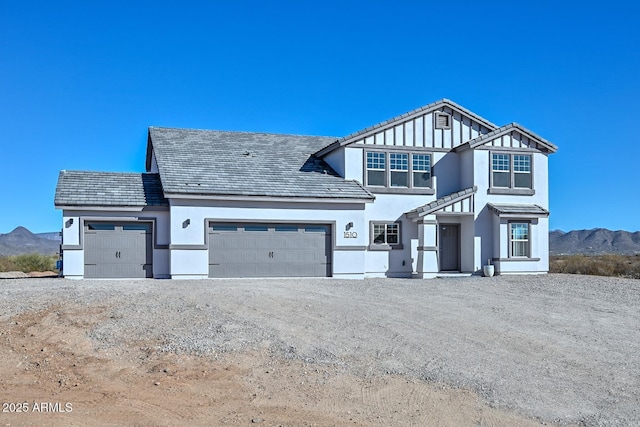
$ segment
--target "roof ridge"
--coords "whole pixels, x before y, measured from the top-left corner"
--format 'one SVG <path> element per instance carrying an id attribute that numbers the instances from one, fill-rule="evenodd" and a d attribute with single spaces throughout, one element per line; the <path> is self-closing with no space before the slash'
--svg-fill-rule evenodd
<path id="1" fill-rule="evenodd" d="M 338 137 L 332 136 L 315 135 L 301 134 L 279 133 L 273 132 L 256 132 L 246 131 L 224 130 L 212 129 L 190 128 L 173 127 L 153 126 L 149 126 L 149 131 L 154 130 L 167 130 L 188 131 L 199 132 L 222 133 L 236 134 L 257 135 L 280 136 L 315 138 L 338 139 Z"/>
<path id="2" fill-rule="evenodd" d="M 157 173 L 153 172 L 138 172 L 116 171 L 102 171 L 80 170 L 68 170 L 64 169 L 59 171 L 62 174 L 80 174 L 78 173 L 85 174 L 97 174 L 130 175 L 160 175 Z"/>

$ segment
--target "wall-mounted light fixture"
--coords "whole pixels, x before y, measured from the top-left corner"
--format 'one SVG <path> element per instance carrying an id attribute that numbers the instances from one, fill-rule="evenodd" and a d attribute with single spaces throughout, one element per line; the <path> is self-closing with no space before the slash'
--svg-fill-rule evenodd
<path id="1" fill-rule="evenodd" d="M 66 228 L 68 228 L 72 225 L 74 221 L 73 222 L 73 218 L 69 218 L 71 219 L 68 219 L 65 223 Z"/>
<path id="2" fill-rule="evenodd" d="M 347 232 L 349 230 L 354 226 L 353 222 L 349 222 L 346 226 L 346 227 Z"/>
<path id="3" fill-rule="evenodd" d="M 190 224 L 190 219 L 185 219 L 187 220 L 183 221 L 182 226 L 183 228 L 187 228 Z"/>

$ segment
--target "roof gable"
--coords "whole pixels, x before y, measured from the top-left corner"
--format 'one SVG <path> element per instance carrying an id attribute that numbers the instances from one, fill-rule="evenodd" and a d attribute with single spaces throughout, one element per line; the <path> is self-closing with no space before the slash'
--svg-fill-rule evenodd
<path id="1" fill-rule="evenodd" d="M 517 123 L 512 123 L 468 141 L 456 148 L 456 151 L 462 151 L 467 149 L 471 149 L 483 146 L 502 148 L 530 148 L 545 152 L 554 153 L 557 151 L 557 146 L 527 129 Z"/>
<path id="2" fill-rule="evenodd" d="M 421 107 L 346 136 L 335 141 L 330 145 L 318 151 L 316 155 L 323 156 L 341 147 L 359 142 L 380 145 L 394 145 L 426 147 L 431 148 L 450 149 L 468 140 L 496 129 L 496 125 L 450 100 L 444 99 Z M 437 128 L 434 113 L 443 112 L 451 117 L 452 123 L 442 129 Z"/>
<path id="3" fill-rule="evenodd" d="M 311 154 L 335 139 L 326 137 L 201 130 L 149 127 L 148 166 L 153 151 L 166 197 L 193 196 L 248 196 L 312 198 L 373 200 L 373 196 L 356 181 L 343 180 L 327 163 Z"/>
<path id="4" fill-rule="evenodd" d="M 407 217 L 415 222 L 416 221 L 424 216 L 440 212 L 471 213 L 473 212 L 473 197 L 477 190 L 477 185 L 448 195 L 426 204 L 405 213 Z M 446 209 L 451 207 L 451 209 Z"/>

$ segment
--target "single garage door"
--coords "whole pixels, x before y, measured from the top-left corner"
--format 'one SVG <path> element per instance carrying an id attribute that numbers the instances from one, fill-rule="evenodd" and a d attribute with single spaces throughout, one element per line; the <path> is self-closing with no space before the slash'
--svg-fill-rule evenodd
<path id="1" fill-rule="evenodd" d="M 85 255 L 85 278 L 146 278 L 153 277 L 152 270 L 152 231 L 151 223 L 115 223 L 98 222 L 94 223 L 85 223 L 84 247 Z"/>
<path id="2" fill-rule="evenodd" d="M 331 238 L 329 225 L 303 224 L 234 224 L 212 223 L 209 227 L 209 277 L 323 277 L 331 275 Z"/>

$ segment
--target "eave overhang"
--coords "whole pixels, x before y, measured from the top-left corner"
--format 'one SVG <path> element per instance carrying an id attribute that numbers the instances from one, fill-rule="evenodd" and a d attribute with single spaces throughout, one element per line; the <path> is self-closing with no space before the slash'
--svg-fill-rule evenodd
<path id="1" fill-rule="evenodd" d="M 544 218 L 549 216 L 549 211 L 535 204 L 500 204 L 488 203 L 487 205 L 490 211 L 495 215 L 501 218 Z"/>
<path id="2" fill-rule="evenodd" d="M 165 193 L 165 197 L 170 201 L 171 199 L 190 200 L 232 201 L 269 202 L 283 202 L 306 203 L 324 203 L 349 204 L 374 203 L 375 196 L 359 198 L 304 197 L 282 197 L 254 195 L 221 195 L 203 194 L 181 193 Z"/>
<path id="3" fill-rule="evenodd" d="M 70 211 L 83 211 L 88 210 L 111 211 L 118 211 L 135 212 L 139 212 L 145 210 L 167 210 L 169 206 L 116 206 L 94 205 L 60 205 L 56 204 L 54 208 L 58 209 Z"/>

